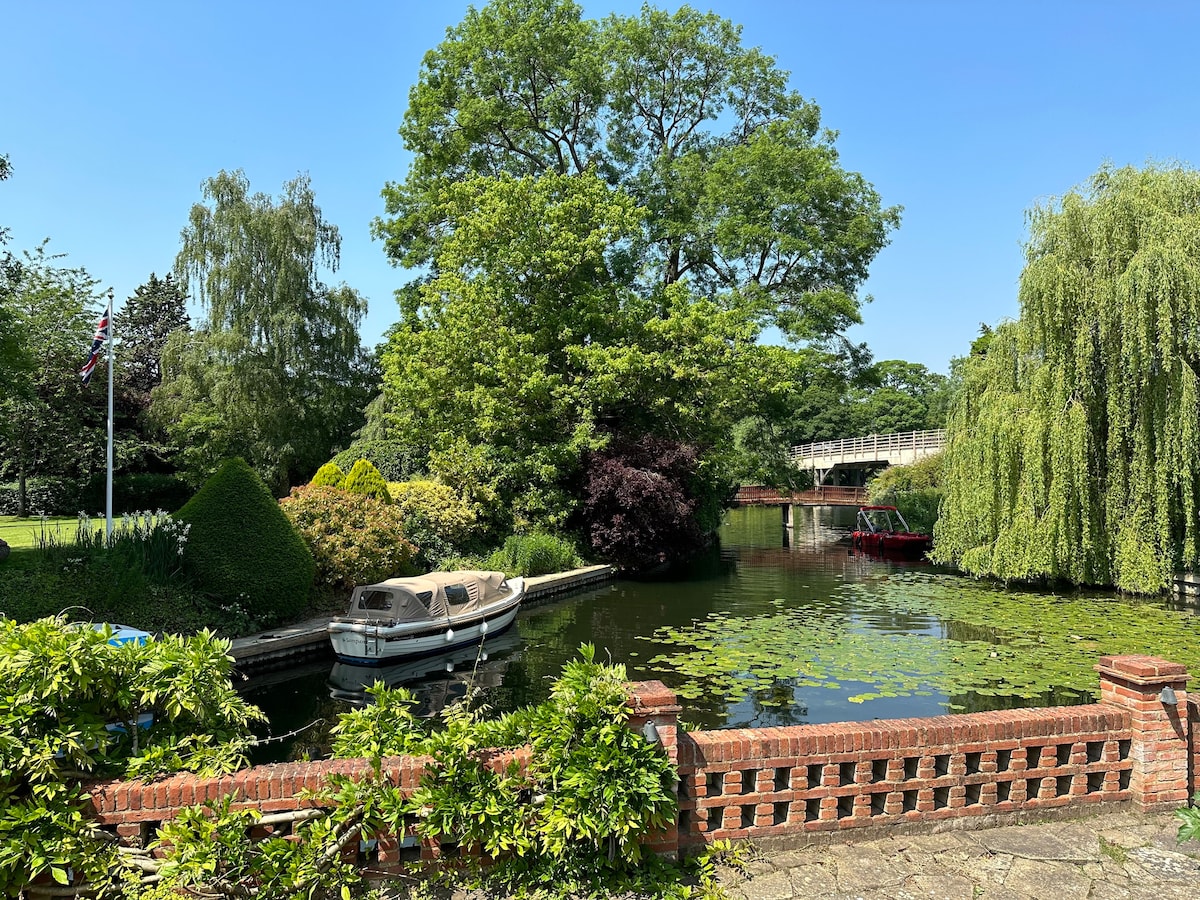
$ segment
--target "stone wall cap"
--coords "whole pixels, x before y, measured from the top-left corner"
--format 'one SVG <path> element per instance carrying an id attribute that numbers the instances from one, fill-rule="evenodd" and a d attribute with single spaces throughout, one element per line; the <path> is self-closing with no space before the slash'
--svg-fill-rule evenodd
<path id="1" fill-rule="evenodd" d="M 1167 682 L 1172 682 L 1188 678 L 1187 666 L 1148 655 L 1107 655 L 1101 657 L 1094 669 L 1102 674 L 1111 675 L 1139 685 L 1149 685 Z"/>

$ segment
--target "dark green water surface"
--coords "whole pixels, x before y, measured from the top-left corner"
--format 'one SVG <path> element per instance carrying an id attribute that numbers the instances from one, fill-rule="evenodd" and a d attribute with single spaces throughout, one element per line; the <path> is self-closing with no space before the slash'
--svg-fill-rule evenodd
<path id="1" fill-rule="evenodd" d="M 684 720 L 706 727 L 791 724 L 933 715 L 949 712 L 1090 702 L 1097 689 L 1096 660 L 1106 653 L 1148 653 L 1181 662 L 1200 672 L 1200 621 L 1192 611 L 1171 609 L 1165 602 L 1134 601 L 1100 593 L 1058 593 L 1008 589 L 941 571 L 927 564 L 898 562 L 851 554 L 846 537 L 854 522 L 853 508 L 821 508 L 801 511 L 794 529 L 784 530 L 778 508 L 749 508 L 730 511 L 717 547 L 683 568 L 649 580 L 612 582 L 593 590 L 523 609 L 512 630 L 486 640 L 483 660 L 475 648 L 379 670 L 336 665 L 331 657 L 256 676 L 244 684 L 244 694 L 267 713 L 275 736 L 323 719 L 297 738 L 261 747 L 256 762 L 320 754 L 328 741 L 326 727 L 361 697 L 361 685 L 380 677 L 415 691 L 423 714 L 433 714 L 474 685 L 495 709 L 506 710 L 545 699 L 550 682 L 582 643 L 591 642 L 614 662 L 626 664 L 631 679 L 659 678 L 680 692 Z"/>

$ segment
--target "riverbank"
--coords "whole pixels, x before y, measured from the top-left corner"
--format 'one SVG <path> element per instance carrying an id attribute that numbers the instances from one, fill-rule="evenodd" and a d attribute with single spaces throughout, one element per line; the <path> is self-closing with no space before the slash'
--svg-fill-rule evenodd
<path id="1" fill-rule="evenodd" d="M 259 667 L 267 667 L 302 656 L 325 653 L 330 648 L 327 627 L 333 616 L 321 615 L 295 624 L 233 639 L 230 654 L 242 670 Z M 593 565 L 560 573 L 526 578 L 527 592 L 523 605 L 529 605 L 611 579 L 616 575 L 615 567 L 607 565 Z"/>

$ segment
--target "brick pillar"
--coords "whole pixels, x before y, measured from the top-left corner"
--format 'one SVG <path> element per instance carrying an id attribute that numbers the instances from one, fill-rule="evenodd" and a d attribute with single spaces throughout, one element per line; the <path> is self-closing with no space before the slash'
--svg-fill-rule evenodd
<path id="1" fill-rule="evenodd" d="M 1154 657 L 1136 655 L 1102 656 L 1096 670 L 1100 673 L 1101 701 L 1130 710 L 1132 729 L 1130 755 L 1131 760 L 1130 787 L 1134 805 L 1143 811 L 1174 808 L 1186 802 L 1189 795 L 1189 747 L 1186 685 L 1188 676 L 1185 666 Z M 1166 687 L 1172 688 L 1176 698 L 1174 703 L 1165 703 L 1159 698 Z"/>
<path id="2" fill-rule="evenodd" d="M 659 681 L 634 682 L 629 685 L 631 710 L 628 720 L 629 728 L 642 734 L 648 722 L 653 722 L 656 730 L 658 739 L 673 766 L 678 766 L 678 739 L 677 730 L 678 716 L 681 710 L 676 694 Z M 679 845 L 678 822 L 677 817 L 662 834 L 656 835 L 649 841 L 650 849 L 669 858 L 677 857 Z"/>

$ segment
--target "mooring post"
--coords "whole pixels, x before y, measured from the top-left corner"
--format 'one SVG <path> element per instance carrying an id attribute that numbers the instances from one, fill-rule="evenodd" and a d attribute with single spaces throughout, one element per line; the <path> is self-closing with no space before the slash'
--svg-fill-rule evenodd
<path id="1" fill-rule="evenodd" d="M 789 503 L 784 503 L 782 506 L 782 520 L 784 528 L 792 528 L 794 525 L 794 519 L 793 504 Z"/>

